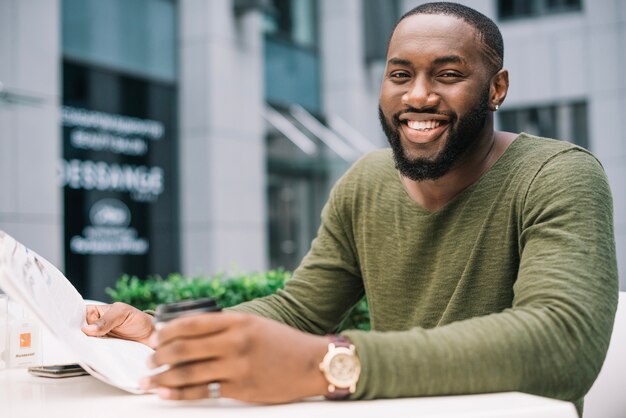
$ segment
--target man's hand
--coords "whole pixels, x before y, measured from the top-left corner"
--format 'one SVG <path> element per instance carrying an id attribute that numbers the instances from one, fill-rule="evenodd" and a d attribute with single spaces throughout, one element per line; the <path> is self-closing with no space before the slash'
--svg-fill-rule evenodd
<path id="1" fill-rule="evenodd" d="M 151 316 L 129 305 L 119 302 L 109 305 L 86 305 L 86 320 L 87 324 L 82 327 L 83 332 L 89 336 L 111 336 L 123 339 L 140 342 L 149 345 L 148 340 L 154 329 Z"/>
<path id="2" fill-rule="evenodd" d="M 167 399 L 196 399 L 209 397 L 208 383 L 220 382 L 222 396 L 257 403 L 283 403 L 326 393 L 327 383 L 317 366 L 325 355 L 329 341 L 327 338 L 304 333 L 269 319 L 236 312 L 216 312 L 180 318 L 167 323 L 152 338 L 156 350 L 150 360 L 150 367 L 158 367 L 166 364 L 170 365 L 169 370 L 142 380 L 141 387 L 146 390 L 156 388 L 160 397 Z"/>

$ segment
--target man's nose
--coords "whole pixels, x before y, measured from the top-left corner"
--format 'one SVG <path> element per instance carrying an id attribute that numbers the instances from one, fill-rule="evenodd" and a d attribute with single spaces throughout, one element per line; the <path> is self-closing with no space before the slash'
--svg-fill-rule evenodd
<path id="1" fill-rule="evenodd" d="M 440 97 L 433 91 L 431 82 L 424 77 L 418 77 L 413 80 L 408 89 L 402 97 L 403 104 L 417 109 L 437 106 Z"/>

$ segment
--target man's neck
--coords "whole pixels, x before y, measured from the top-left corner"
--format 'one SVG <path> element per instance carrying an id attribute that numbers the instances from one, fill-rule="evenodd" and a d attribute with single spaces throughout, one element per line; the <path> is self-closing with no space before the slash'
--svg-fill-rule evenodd
<path id="1" fill-rule="evenodd" d="M 444 206 L 460 193 L 479 179 L 483 174 L 489 170 L 502 155 L 517 136 L 516 134 L 505 132 L 495 132 L 491 128 L 488 132 L 484 132 L 480 139 L 474 146 L 447 174 L 436 180 L 414 181 L 401 175 L 401 179 L 408 194 L 414 201 L 428 211 L 435 212 Z"/>

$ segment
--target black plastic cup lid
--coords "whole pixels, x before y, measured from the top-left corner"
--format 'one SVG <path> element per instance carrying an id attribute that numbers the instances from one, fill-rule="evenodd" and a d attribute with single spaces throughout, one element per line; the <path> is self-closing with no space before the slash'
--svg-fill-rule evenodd
<path id="1" fill-rule="evenodd" d="M 221 311 L 221 308 L 214 299 L 210 298 L 202 298 L 204 299 L 188 300 L 167 304 L 157 305 L 155 319 L 159 322 L 166 322 L 184 315 L 188 315 L 207 312 L 216 312 Z"/>

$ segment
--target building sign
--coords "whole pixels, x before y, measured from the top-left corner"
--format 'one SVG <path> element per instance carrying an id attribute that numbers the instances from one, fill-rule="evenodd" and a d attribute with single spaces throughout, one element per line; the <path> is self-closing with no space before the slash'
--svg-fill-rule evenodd
<path id="1" fill-rule="evenodd" d="M 153 274 L 166 274 L 177 269 L 178 258 L 177 239 L 175 160 L 176 154 L 173 142 L 174 102 L 149 103 L 151 97 L 174 97 L 173 87 L 66 62 L 64 66 L 64 103 L 61 114 L 64 143 L 63 157 L 59 165 L 59 180 L 64 189 L 65 205 L 65 268 L 67 274 L 84 296 L 103 300 L 104 289 L 113 285 L 122 274 L 135 274 L 143 277 Z M 93 84 L 96 81 L 111 89 L 101 96 L 92 95 L 90 90 L 101 90 L 103 86 Z M 162 239 L 161 245 L 154 244 Z"/>
<path id="2" fill-rule="evenodd" d="M 70 146 L 78 150 L 104 151 L 115 154 L 138 156 L 146 155 L 151 140 L 160 140 L 163 134 L 163 124 L 153 120 L 143 120 L 81 109 L 65 106 L 62 111 L 62 125 L 69 130 Z M 101 161 L 72 159 L 68 161 L 64 159 L 62 163 L 61 176 L 63 187 L 79 190 L 127 193 L 130 199 L 139 202 L 156 202 L 164 190 L 164 172 L 161 167 L 135 166 L 127 164 L 123 165 Z M 93 203 L 89 209 L 89 225 L 84 226 L 82 234 L 70 237 L 70 252 L 75 254 L 122 255 L 143 255 L 148 252 L 149 243 L 146 238 L 138 236 L 137 230 L 130 226 L 132 215 L 128 207 L 121 199 L 104 198 Z"/>

